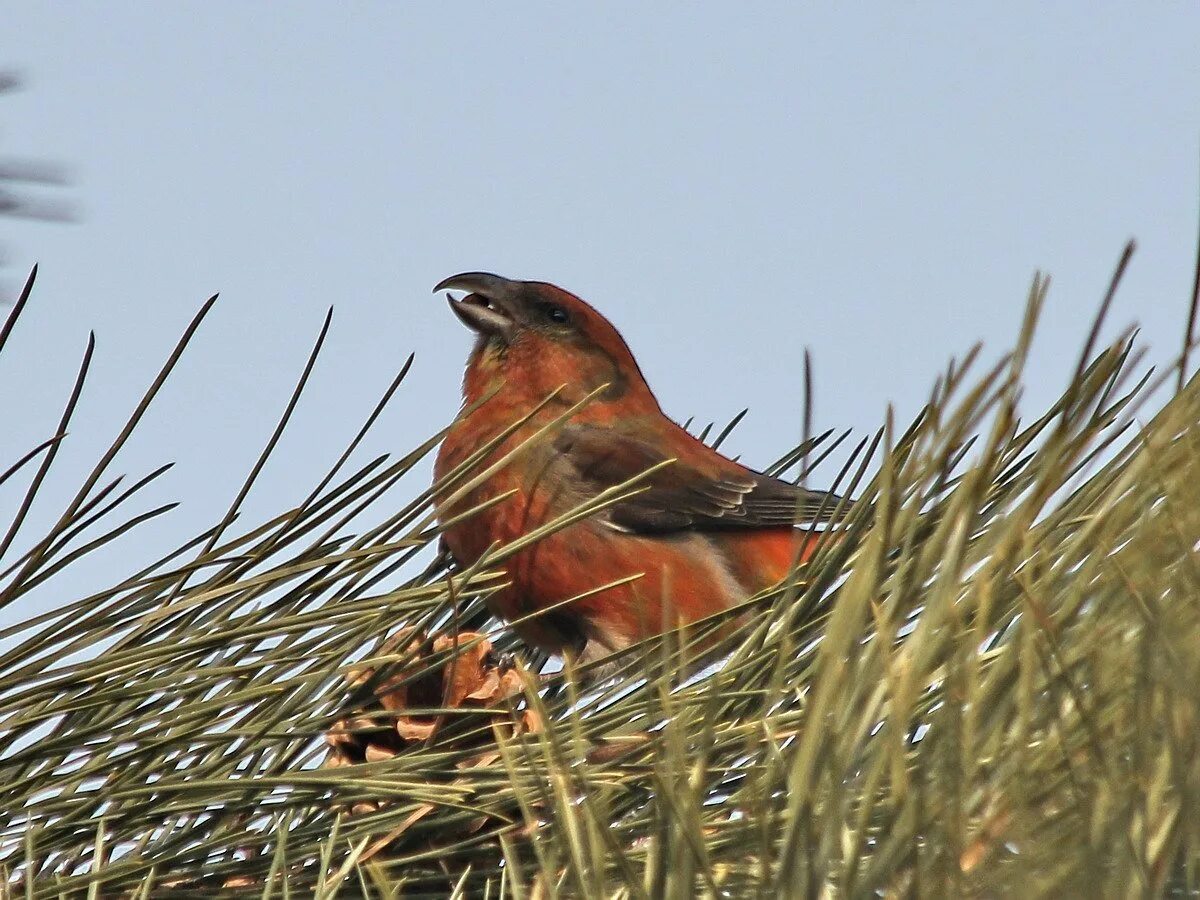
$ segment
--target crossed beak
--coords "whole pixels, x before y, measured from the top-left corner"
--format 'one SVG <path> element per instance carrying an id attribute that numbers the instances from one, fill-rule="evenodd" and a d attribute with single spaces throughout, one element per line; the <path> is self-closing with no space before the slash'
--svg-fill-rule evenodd
<path id="1" fill-rule="evenodd" d="M 452 276 L 438 283 L 433 291 L 456 290 L 469 292 L 459 300 L 448 294 L 447 298 L 452 311 L 468 328 L 485 337 L 497 337 L 506 342 L 510 340 L 516 328 L 514 299 L 520 283 L 490 273 L 472 272 Z"/>

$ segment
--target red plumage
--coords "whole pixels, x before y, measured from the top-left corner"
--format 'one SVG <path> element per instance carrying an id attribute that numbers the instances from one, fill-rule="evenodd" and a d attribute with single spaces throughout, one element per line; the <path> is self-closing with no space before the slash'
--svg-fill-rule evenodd
<path id="1" fill-rule="evenodd" d="M 469 359 L 463 387 L 464 410 L 451 427 L 437 457 L 435 473 L 439 480 L 524 416 L 530 418 L 492 450 L 473 472 L 480 472 L 594 393 L 591 400 L 471 491 L 450 501 L 453 489 L 437 503 L 442 522 L 480 503 L 495 504 L 445 529 L 444 540 L 460 566 L 472 565 L 493 544 L 507 545 L 600 493 L 658 466 L 640 485 L 639 493 L 537 541 L 504 561 L 509 585 L 488 600 L 494 613 L 510 622 L 543 610 L 547 611 L 515 626 L 526 642 L 555 653 L 575 652 L 583 662 L 599 659 L 663 630 L 717 613 L 782 580 L 796 561 L 805 561 L 812 552 L 816 534 L 794 526 L 837 499 L 757 473 L 725 457 L 685 431 L 662 412 L 624 340 L 605 318 L 576 296 L 550 284 L 509 280 L 485 273 L 467 273 L 444 280 L 436 289 L 467 290 L 466 298 L 450 301 L 455 312 L 479 337 Z M 597 591 L 598 587 L 632 577 L 637 580 Z M 558 603 L 585 594 L 570 604 L 549 610 Z"/>

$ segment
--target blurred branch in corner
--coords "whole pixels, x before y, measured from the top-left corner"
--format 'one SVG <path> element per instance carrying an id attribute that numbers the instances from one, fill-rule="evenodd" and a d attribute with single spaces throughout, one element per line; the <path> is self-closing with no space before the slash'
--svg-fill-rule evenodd
<path id="1" fill-rule="evenodd" d="M 0 218 L 49 222 L 71 222 L 76 220 L 75 208 L 56 193 L 69 184 L 69 178 L 64 166 L 46 161 L 11 157 L 0 154 Z M 22 79 L 18 73 L 11 71 L 0 71 L 0 98 L 22 87 Z M 5 279 L 0 281 L 0 304 L 10 303 L 13 298 L 12 286 Z M 9 261 L 4 244 L 0 240 L 0 272 Z M 0 234 L 0 238 L 6 237 L 11 231 L 6 227 Z"/>

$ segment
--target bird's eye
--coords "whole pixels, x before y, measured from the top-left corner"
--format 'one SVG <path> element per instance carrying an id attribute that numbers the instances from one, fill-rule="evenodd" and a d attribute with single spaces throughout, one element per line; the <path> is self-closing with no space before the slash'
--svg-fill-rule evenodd
<path id="1" fill-rule="evenodd" d="M 543 309 L 543 314 L 547 321 L 557 324 L 567 324 L 570 319 L 569 315 L 565 309 L 560 306 L 552 304 L 547 304 Z"/>

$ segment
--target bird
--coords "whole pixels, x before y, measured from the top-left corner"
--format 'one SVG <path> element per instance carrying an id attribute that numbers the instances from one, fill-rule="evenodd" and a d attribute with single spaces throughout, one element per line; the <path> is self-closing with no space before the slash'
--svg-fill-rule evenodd
<path id="1" fill-rule="evenodd" d="M 625 339 L 601 313 L 576 295 L 547 282 L 515 280 L 484 272 L 465 272 L 440 281 L 433 292 L 445 292 L 454 315 L 476 335 L 462 383 L 463 406 L 446 433 L 435 459 L 435 511 L 442 528 L 441 540 L 458 567 L 471 567 L 491 549 L 509 546 L 584 503 L 643 475 L 618 501 L 519 548 L 500 563 L 504 586 L 485 597 L 490 613 L 510 624 L 527 646 L 583 664 L 598 663 L 642 640 L 730 609 L 778 583 L 813 554 L 820 531 L 815 525 L 841 499 L 833 492 L 812 490 L 753 470 L 709 447 L 662 411 Z"/>

